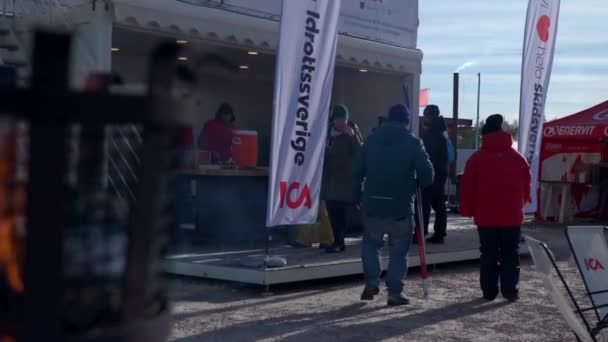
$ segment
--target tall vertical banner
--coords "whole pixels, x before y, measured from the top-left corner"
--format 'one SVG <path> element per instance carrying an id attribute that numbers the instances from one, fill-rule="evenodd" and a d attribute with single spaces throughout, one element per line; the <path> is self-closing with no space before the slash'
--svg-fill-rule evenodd
<path id="1" fill-rule="evenodd" d="M 283 225 L 308 224 L 316 222 L 318 211 L 326 137 L 334 73 L 341 0 L 285 0 L 282 7 L 279 48 L 276 71 L 271 147 L 270 173 L 267 218 L 267 227 Z"/>
<path id="2" fill-rule="evenodd" d="M 526 208 L 526 212 L 535 212 L 537 205 L 538 173 L 540 152 L 540 145 L 543 129 L 545 105 L 552 67 L 558 24 L 560 0 L 529 0 L 526 23 L 523 49 L 519 122 L 519 150 L 525 157 L 530 165 L 532 172 L 532 182 L 531 193 L 532 203 Z"/>

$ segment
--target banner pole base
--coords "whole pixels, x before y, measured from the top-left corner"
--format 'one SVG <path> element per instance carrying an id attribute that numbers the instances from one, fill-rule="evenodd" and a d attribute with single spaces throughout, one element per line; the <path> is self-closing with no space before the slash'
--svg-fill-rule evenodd
<path id="1" fill-rule="evenodd" d="M 267 257 L 269 254 L 269 242 L 271 238 L 270 234 L 267 233 L 267 235 L 265 245 L 265 253 Z"/>

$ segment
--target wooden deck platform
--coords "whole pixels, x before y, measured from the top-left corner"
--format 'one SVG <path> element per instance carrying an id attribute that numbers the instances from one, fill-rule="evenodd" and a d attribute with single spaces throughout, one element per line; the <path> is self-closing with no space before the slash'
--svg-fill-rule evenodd
<path id="1" fill-rule="evenodd" d="M 184 247 L 177 253 L 169 256 L 166 261 L 166 268 L 168 273 L 172 274 L 206 278 L 262 285 L 268 285 L 358 274 L 362 274 L 362 267 L 360 255 L 361 238 L 348 238 L 346 252 L 337 254 L 328 254 L 317 248 L 295 248 L 288 246 L 275 247 L 270 249 L 270 255 L 283 257 L 288 261 L 286 266 L 277 268 L 249 267 L 242 265 L 248 259 L 264 257 L 264 249 L 236 250 L 226 249 L 222 250 L 204 247 Z M 451 216 L 448 237 L 444 245 L 427 245 L 427 262 L 429 265 L 479 259 L 478 233 L 470 220 Z M 420 265 L 417 245 L 412 245 L 409 260 L 409 267 L 416 267 Z M 387 254 L 388 250 L 384 248 L 382 252 L 383 260 L 383 268 L 386 269 L 388 262 Z M 522 252 L 526 252 L 526 248 L 522 248 Z"/>

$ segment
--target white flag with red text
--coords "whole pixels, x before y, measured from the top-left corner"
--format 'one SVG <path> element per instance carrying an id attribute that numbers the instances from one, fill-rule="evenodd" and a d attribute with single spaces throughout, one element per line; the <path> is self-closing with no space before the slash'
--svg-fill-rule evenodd
<path id="1" fill-rule="evenodd" d="M 298 0 L 283 2 L 275 82 L 267 220 L 267 227 L 283 225 L 308 224 L 315 222 L 317 217 L 328 121 L 334 74 L 339 17 L 341 0 Z"/>
<path id="2" fill-rule="evenodd" d="M 535 212 L 537 204 L 538 174 L 541 138 L 543 129 L 545 105 L 552 67 L 557 33 L 560 4 L 560 0 L 529 0 L 526 23 L 523 50 L 521 84 L 519 122 L 519 151 L 523 154 L 530 165 L 532 173 L 532 182 L 531 193 L 532 203 L 526 208 L 526 212 Z"/>

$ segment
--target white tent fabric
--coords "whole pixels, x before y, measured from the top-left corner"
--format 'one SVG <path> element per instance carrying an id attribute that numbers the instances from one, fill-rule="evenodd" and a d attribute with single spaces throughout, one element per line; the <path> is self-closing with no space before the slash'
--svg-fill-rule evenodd
<path id="1" fill-rule="evenodd" d="M 605 228 L 602 226 L 571 226 L 567 228 L 568 238 L 570 242 L 573 253 L 588 290 L 591 294 L 592 301 L 598 312 L 600 321 L 608 315 L 608 284 L 608 252 L 608 247 L 604 233 Z"/>
<path id="2" fill-rule="evenodd" d="M 561 314 L 570 328 L 578 337 L 581 341 L 588 342 L 594 342 L 593 338 L 581 322 L 568 300 L 556 283 L 554 275 L 555 269 L 553 262 L 551 261 L 552 255 L 549 255 L 550 252 L 543 247 L 543 243 L 530 237 L 526 237 L 526 242 L 537 270 L 541 277 L 546 288 L 549 292 L 558 310 Z"/>
<path id="3" fill-rule="evenodd" d="M 273 51 L 277 49 L 279 24 L 276 18 L 267 19 L 235 13 L 215 8 L 196 6 L 178 1 L 162 0 L 114 0 L 115 24 L 124 27 L 129 27 L 141 30 L 150 30 L 160 33 L 185 35 L 200 39 L 214 41 L 220 43 Z M 419 74 L 421 70 L 422 51 L 415 49 L 410 49 L 384 44 L 347 36 L 340 36 L 338 41 L 337 62 L 342 63 L 366 66 L 398 72 Z"/>

